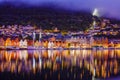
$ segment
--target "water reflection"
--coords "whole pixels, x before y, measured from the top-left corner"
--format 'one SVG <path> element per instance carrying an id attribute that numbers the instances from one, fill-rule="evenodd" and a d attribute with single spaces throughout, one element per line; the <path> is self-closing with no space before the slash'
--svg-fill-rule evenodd
<path id="1" fill-rule="evenodd" d="M 50 80 L 81 80 L 79 79 L 88 80 L 86 79 L 90 80 L 94 78 L 107 78 L 120 75 L 120 50 L 27 50 L 13 50 L 7 51 L 4 50 L 0 51 L 0 75 L 2 75 L 6 76 L 6 75 L 8 72 L 9 74 L 8 76 L 12 78 L 11 76 L 12 74 L 16 75 L 16 78 L 21 79 L 26 79 L 31 78 L 35 80 L 36 79 L 40 79 L 45 80 L 43 79 Z M 9 77 L 3 77 L 6 79 Z M 14 79 L 15 76 L 13 78 Z"/>

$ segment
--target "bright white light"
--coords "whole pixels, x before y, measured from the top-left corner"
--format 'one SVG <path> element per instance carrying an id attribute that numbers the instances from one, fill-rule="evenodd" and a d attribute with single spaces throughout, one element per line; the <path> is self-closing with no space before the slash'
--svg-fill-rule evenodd
<path id="1" fill-rule="evenodd" d="M 95 16 L 99 16 L 98 11 L 98 10 L 99 9 L 95 8 L 92 15 Z"/>

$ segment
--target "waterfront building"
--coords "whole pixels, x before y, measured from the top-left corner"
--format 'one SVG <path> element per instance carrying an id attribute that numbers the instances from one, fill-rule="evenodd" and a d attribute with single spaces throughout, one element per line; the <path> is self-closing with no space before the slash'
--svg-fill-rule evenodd
<path id="1" fill-rule="evenodd" d="M 28 46 L 27 40 L 26 39 L 24 40 L 21 39 L 20 42 L 19 46 L 20 44 L 20 48 L 27 48 Z"/>
<path id="2" fill-rule="evenodd" d="M 7 38 L 5 42 L 5 47 L 11 47 L 11 39 L 9 38 Z"/>

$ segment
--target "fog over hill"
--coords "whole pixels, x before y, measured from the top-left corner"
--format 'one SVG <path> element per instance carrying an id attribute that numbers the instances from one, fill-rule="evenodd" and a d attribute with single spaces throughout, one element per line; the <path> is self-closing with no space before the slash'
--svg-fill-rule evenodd
<path id="1" fill-rule="evenodd" d="M 26 7 L 34 7 L 32 6 L 36 7 L 45 6 L 57 8 L 59 8 L 75 11 L 86 11 L 92 14 L 92 13 L 95 8 L 98 9 L 100 16 L 102 16 L 112 18 L 120 19 L 120 13 L 119 15 L 120 11 L 120 4 L 119 6 L 120 0 L 0 0 L 0 5 L 9 4 L 9 5 L 13 5 L 17 7 L 23 7 L 21 8 Z"/>
<path id="2" fill-rule="evenodd" d="M 16 15 L 20 14 L 25 15 L 29 15 L 30 14 L 31 15 L 40 14 L 44 13 L 42 14 L 48 14 L 57 13 L 55 14 L 59 13 L 57 14 L 63 14 L 61 13 L 66 14 L 70 14 L 79 13 L 77 12 L 83 13 L 87 11 L 76 11 L 68 9 L 62 8 L 58 6 L 53 5 L 55 4 L 51 5 L 46 4 L 39 6 L 31 6 L 24 4 L 14 5 L 11 3 L 7 3 L 9 2 L 2 4 L 0 6 L 0 11 L 1 9 L 0 14 L 7 14 L 5 15 L 10 14 L 8 15 L 12 14 L 10 15 L 15 14 Z"/>
<path id="3" fill-rule="evenodd" d="M 18 5 L 13 5 L 13 3 L 5 2 L 3 5 L 3 2 L 0 6 L 0 25 L 4 25 L 3 24 L 7 25 L 12 24 L 21 24 L 26 25 L 30 24 L 32 25 L 36 25 L 43 28 L 47 29 L 51 29 L 53 27 L 57 27 L 61 29 L 66 29 L 81 30 L 85 30 L 85 29 L 90 27 L 90 23 L 91 24 L 93 20 L 92 15 L 89 11 L 85 11 L 83 10 L 79 11 L 68 9 L 67 9 L 60 7 L 56 7 L 56 5 L 50 5 L 46 4 L 39 6 L 33 6 L 27 5 L 23 3 L 22 3 Z M 115 19 L 111 19 L 112 22 L 115 23 L 119 23 L 120 21 Z M 99 17 L 102 18 L 104 17 Z"/>

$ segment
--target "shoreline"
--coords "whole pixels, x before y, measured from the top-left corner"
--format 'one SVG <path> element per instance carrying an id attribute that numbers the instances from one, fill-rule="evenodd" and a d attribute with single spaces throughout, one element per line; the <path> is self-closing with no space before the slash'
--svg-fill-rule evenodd
<path id="1" fill-rule="evenodd" d="M 60 48 L 62 47 L 58 48 L 37 48 L 31 47 L 33 48 L 0 48 L 0 50 L 120 50 L 120 48 Z"/>

